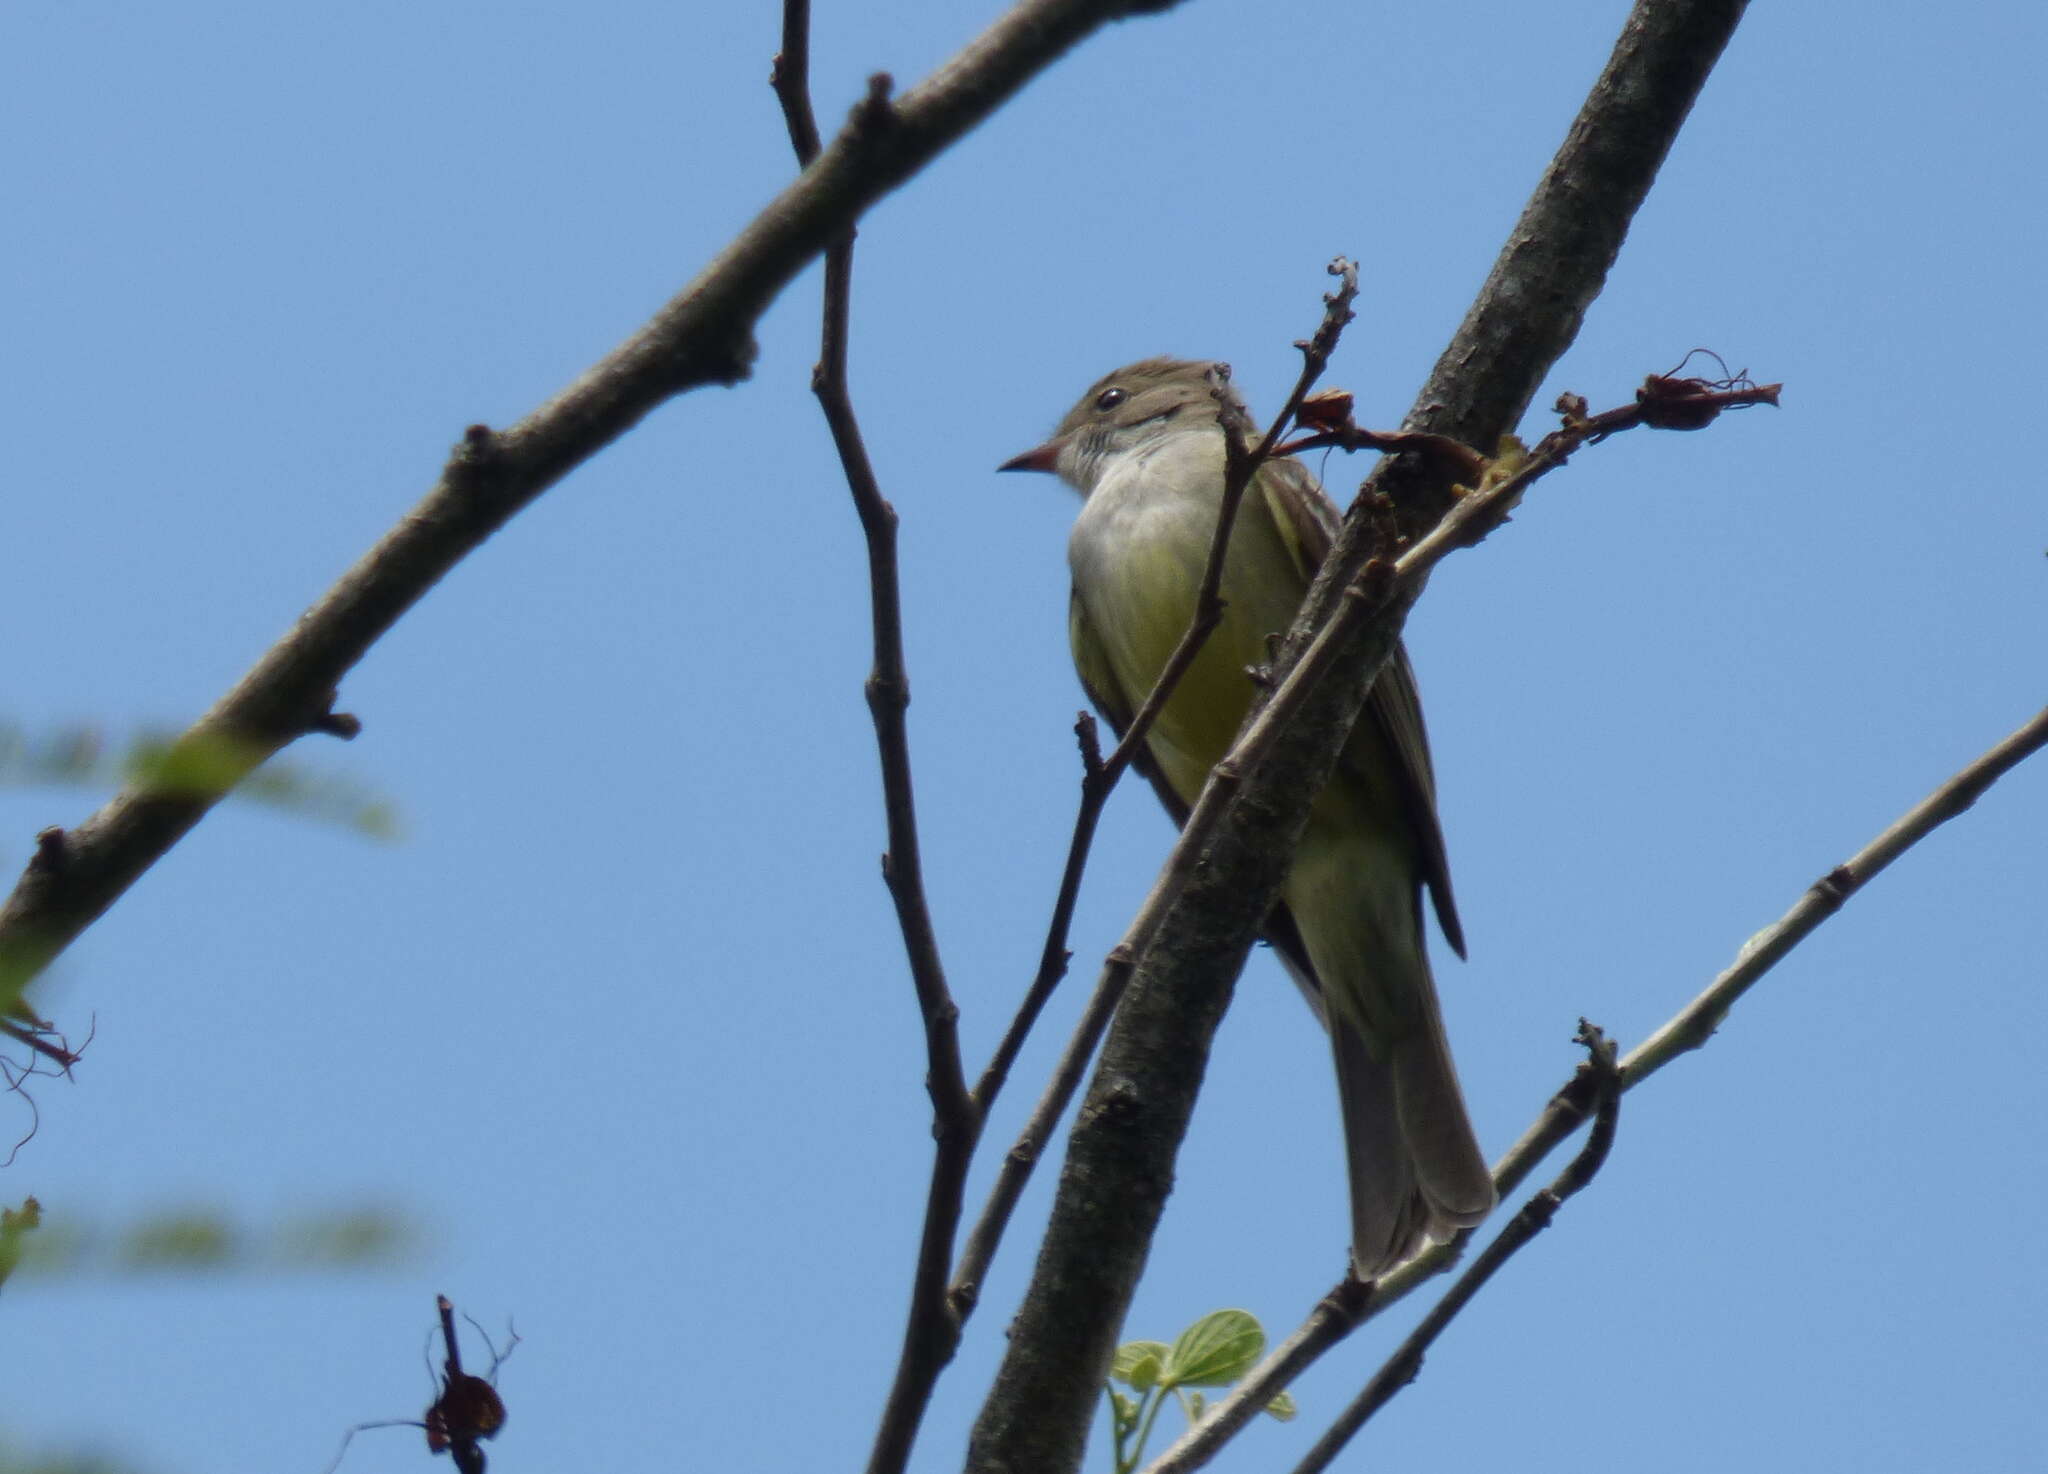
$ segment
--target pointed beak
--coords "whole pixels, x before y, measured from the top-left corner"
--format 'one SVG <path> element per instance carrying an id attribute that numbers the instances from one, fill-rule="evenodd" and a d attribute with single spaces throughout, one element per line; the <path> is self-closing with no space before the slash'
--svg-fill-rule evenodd
<path id="1" fill-rule="evenodd" d="M 1001 471 L 1030 471 L 1056 473 L 1060 442 L 1050 441 L 1014 457 L 1001 464 L 997 469 Z"/>

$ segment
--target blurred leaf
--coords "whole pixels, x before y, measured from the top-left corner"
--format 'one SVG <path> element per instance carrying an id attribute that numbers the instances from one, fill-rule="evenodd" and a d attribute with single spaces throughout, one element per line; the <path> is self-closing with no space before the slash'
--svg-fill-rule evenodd
<path id="1" fill-rule="evenodd" d="M 309 1267 L 344 1267 L 388 1263 L 404 1256 L 413 1246 L 414 1235 L 409 1225 L 396 1215 L 385 1210 L 365 1209 L 329 1217 L 308 1219 L 287 1229 L 280 1239 L 280 1258 Z"/>
<path id="2" fill-rule="evenodd" d="M 1167 1356 L 1160 1380 L 1167 1386 L 1226 1387 L 1246 1372 L 1264 1351 L 1265 1335 L 1257 1318 L 1239 1308 L 1211 1312 L 1187 1328 L 1176 1341 Z"/>
<path id="3" fill-rule="evenodd" d="M 1293 1420 L 1298 1414 L 1298 1405 L 1289 1392 L 1283 1391 L 1274 1396 L 1268 1403 L 1263 1411 L 1279 1421 L 1285 1422 Z"/>
<path id="4" fill-rule="evenodd" d="M 38 1456 L 21 1453 L 4 1441 L 0 1441 L 0 1474 L 135 1474 L 135 1466 L 101 1454 L 91 1453 L 46 1454 Z"/>
<path id="5" fill-rule="evenodd" d="M 234 1231 L 218 1217 L 200 1212 L 169 1215 L 134 1226 L 123 1238 L 118 1255 L 128 1267 L 139 1269 L 182 1268 L 217 1268 L 237 1257 L 241 1249 Z"/>
<path id="6" fill-rule="evenodd" d="M 113 788 L 133 782 L 182 795 L 215 796 L 232 791 L 234 797 L 259 802 L 315 821 L 337 824 L 376 839 L 396 839 L 400 828 L 396 806 L 350 779 L 278 759 L 259 764 L 260 750 L 225 736 L 185 742 L 153 733 L 138 734 L 116 751 L 96 728 L 80 726 L 34 738 L 12 725 L 0 724 L 0 785 L 34 786 L 55 785 Z"/>
<path id="7" fill-rule="evenodd" d="M 39 1201 L 33 1196 L 26 1197 L 20 1209 L 0 1209 L 0 1284 L 4 1284 L 21 1258 L 23 1238 L 41 1224 L 41 1209 Z"/>
<path id="8" fill-rule="evenodd" d="M 370 1206 L 307 1216 L 283 1224 L 250 1226 L 206 1207 L 171 1209 L 113 1229 L 45 1213 L 39 1231 L 20 1246 L 20 1273 L 43 1281 L 72 1280 L 104 1274 L 273 1274 L 383 1269 L 404 1263 L 419 1247 L 419 1232 L 405 1217 L 387 1208 Z"/>

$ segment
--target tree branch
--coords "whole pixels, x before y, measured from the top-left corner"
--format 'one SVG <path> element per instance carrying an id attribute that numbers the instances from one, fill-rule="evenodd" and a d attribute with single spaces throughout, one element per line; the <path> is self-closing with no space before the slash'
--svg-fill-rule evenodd
<path id="1" fill-rule="evenodd" d="M 1266 917 L 1314 794 L 1319 791 L 1422 582 L 1422 571 L 1396 581 L 1377 617 L 1353 620 L 1337 612 L 1371 593 L 1360 581 L 1374 546 L 1369 505 L 1361 497 L 1312 592 L 1280 663 L 1282 693 L 1305 662 L 1312 628 L 1343 633 L 1327 680 L 1258 766 L 1243 761 L 1241 748 L 1217 768 L 1198 806 L 1229 809 L 1203 852 L 1194 819 L 1175 849 L 1168 892 L 1149 899 L 1132 936 L 1162 912 L 1166 922 L 1137 957 L 1136 970 L 1072 1134 L 1049 1231 L 1005 1359 L 970 1442 L 970 1469 L 1038 1474 L 1078 1467 L 1104 1372 L 1161 1209 L 1216 1025 L 1252 941 Z M 1508 429 L 1578 326 L 1698 89 L 1743 9 L 1740 0 L 1643 0 L 1467 319 L 1409 417 L 1411 424 L 1489 447 Z M 1199 854 L 1201 872 L 1179 884 Z"/>
<path id="2" fill-rule="evenodd" d="M 1627 1092 L 1683 1052 L 1703 1045 L 1742 994 L 1886 867 L 1944 823 L 1965 813 L 1992 784 L 2034 753 L 2048 747 L 2048 707 L 1969 764 L 1843 864 L 1815 883 L 1779 921 L 1750 938 L 1731 967 L 1619 1063 L 1621 1090 Z M 1158 1465 L 1178 1470 L 1199 1467 L 1328 1347 L 1447 1267 L 1463 1251 L 1464 1237 L 1417 1256 L 1372 1286 L 1369 1299 L 1355 1305 L 1344 1302 L 1348 1280 L 1312 1311 L 1301 1329 L 1211 1407 L 1206 1416 L 1162 1455 Z M 1496 1190 L 1504 1197 L 1521 1185 L 1545 1157 L 1596 1110 L 1599 1084 L 1583 1069 L 1553 1096 L 1535 1122 L 1494 1167 Z"/>
<path id="3" fill-rule="evenodd" d="M 180 741 L 179 750 L 204 756 L 216 777 L 203 786 L 131 785 L 67 835 L 63 867 L 27 870 L 0 912 L 0 1009 L 10 1001 L 249 771 L 307 731 L 333 729 L 335 688 L 366 651 L 444 574 L 531 501 L 670 397 L 710 384 L 737 382 L 750 371 L 753 325 L 788 282 L 867 209 L 922 169 L 1072 46 L 1109 21 L 1168 8 L 1174 0 L 1023 0 L 939 70 L 893 104 L 863 103 L 832 143 L 647 325 L 550 401 L 504 432 L 473 426 L 429 494 L 347 573 Z"/>
<path id="4" fill-rule="evenodd" d="M 1605 1163 L 1615 1135 L 1622 1084 L 1612 1043 L 1582 1019 L 1579 1038 L 1592 1056 L 1581 1073 L 1598 1102 L 1595 1125 L 1582 1149 L 1555 1181 L 1532 1196 L 1409 1335 L 1298 1464 L 1294 1474 L 1320 1474 L 1373 1415 L 1419 1375 L 1425 1354 L 1457 1315 L 1511 1257 L 1549 1226 L 1565 1200 L 1582 1190 Z M 1183 1474 L 1197 1465 L 1162 1457 L 1145 1474 Z"/>
<path id="5" fill-rule="evenodd" d="M 1621 1061 L 1625 1090 L 1632 1089 L 1684 1053 L 1704 1045 L 1734 1005 L 1764 975 L 1888 866 L 1943 824 L 1965 813 L 1990 786 L 2028 757 L 2048 747 L 2048 707 L 1970 763 L 1846 861 L 1815 881 L 1783 917 L 1745 941 L 1735 960 L 1709 986 Z M 1575 1081 L 1555 1097 L 1545 1111 L 1502 1160 L 1495 1176 L 1510 1186 L 1519 1182 L 1589 1115 L 1590 1105 L 1581 1082 Z"/>
<path id="6" fill-rule="evenodd" d="M 969 1166 L 980 1132 L 982 1115 L 967 1090 L 957 1030 L 958 1010 L 947 985 L 924 888 L 906 719 L 910 690 L 903 645 L 896 512 L 883 494 L 864 444 L 847 381 L 854 232 L 850 225 L 826 249 L 820 355 L 812 379 L 863 529 L 869 567 L 873 662 L 865 690 L 878 745 L 889 843 L 882 863 L 909 963 L 927 1044 L 927 1089 L 933 1103 L 935 1148 L 901 1354 L 870 1457 L 870 1474 L 897 1474 L 906 1464 L 935 1380 L 957 1350 L 961 1325 L 945 1292 Z M 820 147 L 809 92 L 809 0 L 785 0 L 782 43 L 771 78 L 801 167 L 809 165 Z M 887 127 L 887 79 L 876 77 L 854 124 Z"/>

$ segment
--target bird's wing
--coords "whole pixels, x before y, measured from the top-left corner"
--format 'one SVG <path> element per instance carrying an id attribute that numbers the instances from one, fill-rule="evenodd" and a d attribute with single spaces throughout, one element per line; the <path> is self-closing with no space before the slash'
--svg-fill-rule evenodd
<path id="1" fill-rule="evenodd" d="M 1446 850 L 1437 814 L 1433 769 L 1413 672 L 1403 644 L 1398 643 L 1369 695 L 1361 722 L 1370 721 L 1386 751 L 1393 757 L 1400 798 L 1437 917 L 1447 940 L 1460 957 L 1465 955 L 1464 939 L 1451 888 Z M 1258 480 L 1274 520 L 1299 560 L 1306 580 L 1312 578 L 1330 551 L 1339 519 L 1335 508 L 1305 467 L 1290 459 L 1276 459 L 1262 467 Z M 1356 769 L 1361 746 L 1354 740 L 1339 761 Z"/>
<path id="2" fill-rule="evenodd" d="M 1069 627 L 1071 650 L 1088 700 L 1104 716 L 1119 740 L 1129 727 L 1146 693 L 1125 693 L 1077 592 L 1070 594 Z M 1152 786 L 1178 828 L 1185 825 L 1191 805 L 1180 798 L 1152 759 L 1149 746 L 1141 744 L 1134 757 L 1134 765 Z"/>
<path id="3" fill-rule="evenodd" d="M 1123 690 L 1077 594 L 1070 596 L 1069 629 L 1074 661 L 1088 699 L 1109 723 L 1119 739 L 1127 731 L 1144 696 L 1132 697 Z M 1276 903 L 1263 931 L 1266 940 L 1275 948 L 1319 1019 L 1327 1020 L 1319 983 L 1298 927 L 1283 903 Z M 1148 781 L 1177 827 L 1184 827 L 1192 806 L 1180 797 L 1152 759 L 1149 745 L 1141 745 L 1134 757 L 1134 765 Z"/>

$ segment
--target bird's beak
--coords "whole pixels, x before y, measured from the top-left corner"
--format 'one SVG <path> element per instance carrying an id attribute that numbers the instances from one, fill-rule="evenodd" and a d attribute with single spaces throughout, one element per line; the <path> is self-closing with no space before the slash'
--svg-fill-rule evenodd
<path id="1" fill-rule="evenodd" d="M 1060 441 L 1052 440 L 1014 457 L 1001 464 L 997 469 L 1001 471 L 1031 471 L 1056 473 Z"/>

